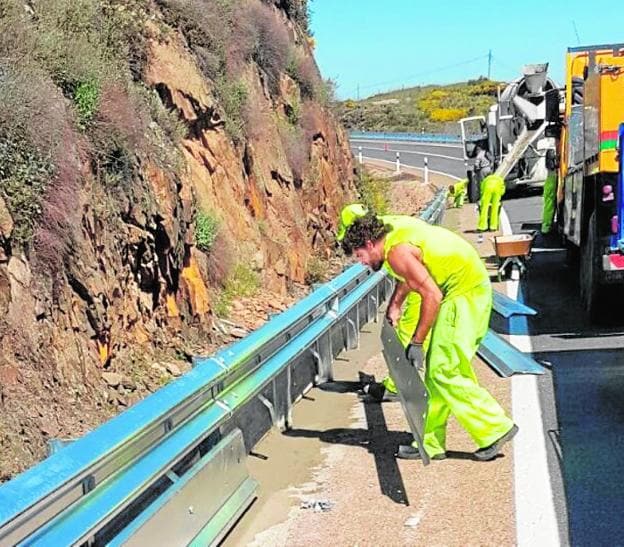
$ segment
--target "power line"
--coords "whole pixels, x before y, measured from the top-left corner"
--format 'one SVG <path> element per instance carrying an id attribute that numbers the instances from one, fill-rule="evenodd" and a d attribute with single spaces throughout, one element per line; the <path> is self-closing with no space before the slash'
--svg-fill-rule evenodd
<path id="1" fill-rule="evenodd" d="M 581 42 L 576 24 L 574 20 L 572 20 L 572 23 L 576 38 L 577 42 L 577 45 L 581 46 Z"/>
<path id="2" fill-rule="evenodd" d="M 511 72 L 517 76 L 518 76 L 519 71 L 517 67 L 513 68 L 502 61 L 498 57 L 492 56 L 492 61 L 503 68 Z"/>
<path id="3" fill-rule="evenodd" d="M 392 80 L 370 84 L 363 86 L 358 86 L 358 90 L 369 89 L 381 86 L 385 86 L 397 83 L 405 83 L 411 80 L 440 72 L 474 63 L 486 59 L 490 55 L 486 54 L 481 56 L 459 62 L 429 70 L 424 71 L 400 78 Z"/>

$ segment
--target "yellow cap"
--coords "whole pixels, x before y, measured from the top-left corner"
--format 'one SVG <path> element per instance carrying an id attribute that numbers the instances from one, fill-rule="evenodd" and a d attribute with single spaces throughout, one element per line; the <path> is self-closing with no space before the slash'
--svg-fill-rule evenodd
<path id="1" fill-rule="evenodd" d="M 340 214 L 336 238 L 338 242 L 341 242 L 344 238 L 346 231 L 357 219 L 366 216 L 367 210 L 365 206 L 358 203 L 345 206 L 340 213 Z"/>

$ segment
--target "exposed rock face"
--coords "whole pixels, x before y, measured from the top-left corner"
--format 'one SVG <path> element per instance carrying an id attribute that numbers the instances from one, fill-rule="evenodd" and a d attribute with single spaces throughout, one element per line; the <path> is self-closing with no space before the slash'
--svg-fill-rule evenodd
<path id="1" fill-rule="evenodd" d="M 296 83 L 285 74 L 280 78 L 280 97 L 271 97 L 257 65 L 250 63 L 242 73 L 251 107 L 245 142 L 235 144 L 226 132 L 213 83 L 203 76 L 182 37 L 172 30 L 166 38 L 151 39 L 143 77 L 146 85 L 156 90 L 165 104 L 176 111 L 190 129 L 182 144 L 183 167 L 178 178 L 150 162 L 140 163 L 140 174 L 132 184 L 103 190 L 84 164 L 84 184 L 73 205 L 81 220 L 62 272 L 42 271 L 36 264 L 36 254 L 10 253 L 13 221 L 5 202 L 0 198 L 0 432 L 0 480 L 40 459 L 49 436 L 76 437 L 133 401 L 134 394 L 155 388 L 136 369 L 143 366 L 147 375 L 178 375 L 181 371 L 175 363 L 156 369 L 136 356 L 183 345 L 187 337 L 210 339 L 213 319 L 212 304 L 205 269 L 206 255 L 195 247 L 194 222 L 198 210 L 211 210 L 221 219 L 221 229 L 236 262 L 243 262 L 261 274 L 265 289 L 285 294 L 290 282 L 303 282 L 311 254 L 328 252 L 333 239 L 332 233 L 340 206 L 353 196 L 352 168 L 348 141 L 325 107 L 302 98 Z M 297 137 L 305 143 L 304 156 L 298 163 L 282 128 L 284 116 L 295 104 L 301 107 L 302 128 Z"/>

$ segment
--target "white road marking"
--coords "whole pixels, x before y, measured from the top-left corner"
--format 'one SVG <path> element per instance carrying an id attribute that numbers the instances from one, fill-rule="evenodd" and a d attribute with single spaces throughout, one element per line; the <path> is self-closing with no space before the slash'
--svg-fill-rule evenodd
<path id="1" fill-rule="evenodd" d="M 448 177 L 455 180 L 462 180 L 461 178 L 444 172 L 429 169 L 429 173 L 433 173 L 444 176 Z M 363 156 L 363 159 L 366 160 L 377 161 L 391 164 L 392 165 L 396 165 L 395 161 L 384 160 L 382 159 Z M 416 169 L 424 171 L 424 168 L 407 164 L 402 162 L 401 166 L 410 168 L 411 169 Z"/>
<path id="2" fill-rule="evenodd" d="M 519 432 L 513 441 L 514 467 L 514 496 L 516 515 L 516 537 L 518 547 L 547 547 L 560 545 L 559 532 L 548 465 L 543 421 L 537 383 L 537 377 L 533 375 L 513 375 L 512 380 L 512 410 L 514 422 L 519 426 Z M 510 343 L 523 352 L 529 353 L 533 350 L 529 334 L 509 336 Z M 501 209 L 501 226 L 503 234 L 508 235 L 513 233 L 506 211 Z M 506 290 L 509 297 L 516 299 L 519 291 L 519 281 L 507 281 Z"/>
<path id="3" fill-rule="evenodd" d="M 425 152 L 402 150 L 389 149 L 370 147 L 360 147 L 364 150 L 372 150 L 392 152 L 399 152 L 402 154 L 415 154 L 430 157 L 434 157 L 448 159 L 457 161 L 464 162 L 463 158 Z"/>

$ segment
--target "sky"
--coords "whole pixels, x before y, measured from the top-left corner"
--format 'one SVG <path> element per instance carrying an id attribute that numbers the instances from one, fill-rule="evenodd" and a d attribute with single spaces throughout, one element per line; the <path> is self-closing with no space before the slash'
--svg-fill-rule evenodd
<path id="1" fill-rule="evenodd" d="M 442 84 L 468 80 L 488 73 L 488 53 L 492 52 L 491 79 L 508 81 L 520 76 L 523 64 L 550 62 L 549 75 L 559 84 L 563 83 L 565 54 L 568 47 L 593 44 L 624 43 L 624 2 L 620 0 L 500 0 L 308 0 L 311 11 L 311 27 L 316 43 L 315 57 L 324 77 L 336 81 L 338 99 L 363 98 L 378 92 L 425 84 Z"/>

